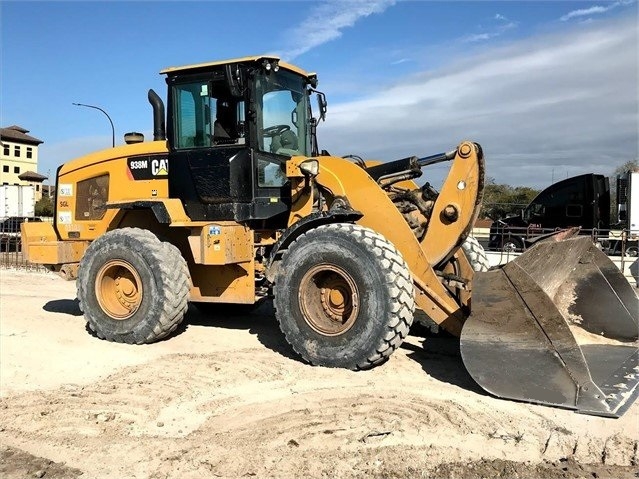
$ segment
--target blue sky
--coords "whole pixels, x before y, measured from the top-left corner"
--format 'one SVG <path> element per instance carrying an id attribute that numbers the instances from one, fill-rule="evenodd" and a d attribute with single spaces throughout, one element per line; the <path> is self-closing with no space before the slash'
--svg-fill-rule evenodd
<path id="1" fill-rule="evenodd" d="M 108 111 L 114 122 L 118 144 L 127 131 L 139 131 L 151 138 L 152 118 L 145 92 L 152 87 L 164 98 L 166 86 L 159 72 L 163 67 L 273 52 L 305 69 L 319 73 L 320 85 L 330 101 L 327 121 L 319 127 L 320 147 L 338 155 L 354 154 L 386 161 L 410 155 L 423 156 L 450 149 L 465 138 L 481 142 L 487 157 L 487 175 L 502 183 L 543 187 L 560 178 L 588 172 L 608 174 L 624 162 L 638 158 L 639 111 L 637 26 L 638 10 L 635 0 L 527 2 L 523 1 L 337 1 L 237 2 L 7 2 L 0 2 L 0 126 L 19 124 L 42 140 L 39 172 L 46 174 L 71 158 L 111 145 L 110 123 L 99 111 L 73 106 L 73 102 L 97 105 Z M 427 170 L 426 178 L 438 185 L 447 170 L 444 165 Z"/>

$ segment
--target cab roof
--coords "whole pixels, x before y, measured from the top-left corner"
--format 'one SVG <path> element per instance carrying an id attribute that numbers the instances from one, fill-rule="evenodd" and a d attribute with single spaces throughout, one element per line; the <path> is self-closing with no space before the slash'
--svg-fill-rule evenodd
<path id="1" fill-rule="evenodd" d="M 180 66 L 176 66 L 168 67 L 160 71 L 161 74 L 174 74 L 179 73 L 194 72 L 222 65 L 239 63 L 260 62 L 265 60 L 278 62 L 279 67 L 308 78 L 316 76 L 316 74 L 312 72 L 308 72 L 296 66 L 280 60 L 280 58 L 276 56 L 249 56 L 239 58 L 210 62 Z"/>

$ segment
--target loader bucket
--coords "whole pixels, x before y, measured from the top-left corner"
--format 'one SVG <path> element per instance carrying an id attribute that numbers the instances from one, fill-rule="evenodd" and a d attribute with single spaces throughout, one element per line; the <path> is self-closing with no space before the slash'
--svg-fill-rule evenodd
<path id="1" fill-rule="evenodd" d="M 473 284 L 471 312 L 463 327 L 460 343 L 462 357 L 467 370 L 480 386 L 495 396 L 573 409 L 581 413 L 619 418 L 639 395 L 639 376 L 638 331 L 639 299 L 634 289 L 608 257 L 596 248 L 589 237 L 577 237 L 561 241 L 545 241 L 537 244 L 513 261 L 495 270 L 476 274 Z"/>

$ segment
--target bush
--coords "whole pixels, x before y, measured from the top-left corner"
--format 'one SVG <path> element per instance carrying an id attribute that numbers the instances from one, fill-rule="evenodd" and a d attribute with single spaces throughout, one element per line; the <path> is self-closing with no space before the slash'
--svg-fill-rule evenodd
<path id="1" fill-rule="evenodd" d="M 503 218 L 509 215 L 517 214 L 535 198 L 540 191 L 532 188 L 520 186 L 515 187 L 504 184 L 496 184 L 493 178 L 489 178 L 486 183 L 484 191 L 483 204 L 480 214 L 480 218 L 488 218 L 495 220 Z"/>
<path id="2" fill-rule="evenodd" d="M 50 197 L 43 196 L 41 199 L 36 202 L 35 207 L 35 216 L 53 216 L 54 211 L 53 210 L 53 203 Z"/>

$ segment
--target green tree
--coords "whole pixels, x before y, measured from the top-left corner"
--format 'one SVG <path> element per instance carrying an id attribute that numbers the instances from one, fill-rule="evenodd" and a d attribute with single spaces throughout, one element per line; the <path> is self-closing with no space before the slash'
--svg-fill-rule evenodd
<path id="1" fill-rule="evenodd" d="M 634 159 L 636 160 L 632 160 L 628 161 L 621 165 L 616 168 L 613 173 L 613 177 L 616 179 L 617 176 L 622 175 L 629 171 L 638 169 L 639 167 L 639 159 Z"/>
<path id="2" fill-rule="evenodd" d="M 43 196 L 41 199 L 36 202 L 35 207 L 35 216 L 53 216 L 53 204 L 51 198 L 47 196 Z"/>
<path id="3" fill-rule="evenodd" d="M 493 178 L 488 178 L 485 185 L 482 209 L 480 213 L 480 218 L 488 218 L 495 220 L 514 214 L 518 214 L 520 210 L 527 206 L 530 202 L 540 191 L 529 187 L 519 186 L 514 187 L 506 184 L 497 184 Z"/>

